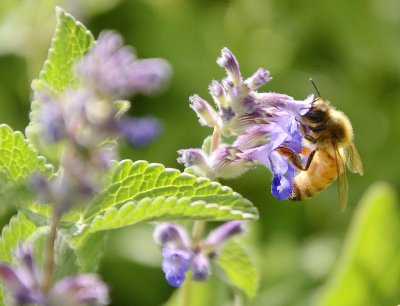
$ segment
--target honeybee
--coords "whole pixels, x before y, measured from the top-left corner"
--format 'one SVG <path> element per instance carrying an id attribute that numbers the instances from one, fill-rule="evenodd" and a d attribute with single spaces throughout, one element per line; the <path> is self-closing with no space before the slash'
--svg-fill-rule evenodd
<path id="1" fill-rule="evenodd" d="M 302 118 L 305 124 L 309 127 L 309 132 L 304 134 L 305 141 L 314 144 L 315 150 L 303 149 L 302 155 L 308 156 L 307 164 L 304 167 L 299 157 L 286 148 L 279 148 L 278 152 L 288 157 L 297 168 L 301 170 L 295 177 L 292 193 L 288 200 L 298 201 L 307 199 L 315 195 L 328 186 L 336 177 L 338 181 L 338 190 L 340 206 L 343 212 L 347 204 L 348 192 L 348 183 L 346 175 L 346 164 L 350 171 L 363 175 L 363 169 L 361 159 L 353 141 L 353 130 L 350 121 L 346 115 L 332 106 L 329 101 L 322 99 L 313 81 L 310 79 L 318 95 L 318 99 L 315 99 L 310 109 Z"/>

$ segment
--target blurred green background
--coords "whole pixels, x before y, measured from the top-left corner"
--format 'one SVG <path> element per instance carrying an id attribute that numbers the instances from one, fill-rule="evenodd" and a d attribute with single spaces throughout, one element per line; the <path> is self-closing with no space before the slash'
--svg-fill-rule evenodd
<path id="1" fill-rule="evenodd" d="M 255 260 L 260 276 L 259 294 L 250 305 L 396 305 L 400 303 L 399 208 L 396 196 L 400 188 L 398 156 L 400 149 L 400 0 L 327 0 L 323 1 L 265 0 L 60 0 L 2 0 L 0 6 L 0 122 L 9 124 L 16 130 L 23 131 L 28 122 L 31 80 L 37 76 L 46 57 L 55 24 L 54 5 L 61 6 L 85 24 L 97 38 L 102 29 L 115 29 L 123 35 L 126 43 L 134 46 L 140 58 L 159 57 L 167 59 L 175 70 L 167 91 L 156 97 L 134 96 L 131 114 L 136 115 L 152 114 L 163 120 L 165 133 L 147 148 L 139 150 L 123 147 L 121 158 L 144 159 L 184 170 L 176 161 L 178 149 L 201 146 L 202 140 L 213 131 L 198 124 L 196 115 L 188 106 L 188 97 L 195 93 L 210 101 L 207 87 L 213 79 L 220 80 L 225 73 L 215 62 L 223 47 L 228 47 L 238 58 L 243 77 L 248 77 L 260 67 L 270 70 L 273 80 L 260 89 L 266 91 L 283 92 L 301 100 L 314 91 L 308 79 L 313 78 L 323 96 L 348 115 L 353 125 L 356 143 L 364 164 L 364 177 L 348 173 L 350 189 L 348 206 L 344 214 L 339 208 L 335 183 L 312 199 L 302 203 L 281 202 L 270 195 L 271 174 L 263 168 L 250 171 L 238 179 L 222 182 L 252 201 L 260 210 L 260 220 L 251 225 L 252 230 L 245 241 Z M 160 267 L 161 255 L 151 238 L 151 225 L 141 225 L 112 233 L 101 269 L 102 277 L 111 285 L 113 305 L 159 305 L 165 302 L 173 291 L 166 283 Z M 210 284 L 200 285 L 199 305 L 230 305 L 231 292 L 212 278 Z"/>

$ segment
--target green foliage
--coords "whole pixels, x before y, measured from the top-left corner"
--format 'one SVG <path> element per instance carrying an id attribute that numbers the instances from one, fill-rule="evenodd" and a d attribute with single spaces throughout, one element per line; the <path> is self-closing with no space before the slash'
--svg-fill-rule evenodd
<path id="1" fill-rule="evenodd" d="M 204 219 L 212 217 L 219 220 L 234 219 L 252 219 L 257 218 L 257 210 L 250 202 L 228 188 L 204 178 L 197 178 L 185 173 L 181 173 L 175 169 L 166 168 L 160 164 L 149 164 L 145 161 L 135 161 L 125 160 L 116 165 L 107 178 L 108 182 L 101 193 L 94 199 L 83 216 L 85 222 L 92 220 L 97 215 L 103 215 L 110 208 L 121 208 L 118 213 L 123 217 L 134 209 L 135 203 L 125 204 L 130 201 L 137 201 L 138 216 L 144 220 L 148 215 L 161 213 L 162 205 L 167 205 L 169 211 L 164 211 L 166 220 L 173 219 L 175 214 L 179 217 L 193 217 L 198 214 L 199 218 Z M 146 198 L 157 199 L 150 201 L 141 201 Z M 155 221 L 152 216 L 151 221 Z"/>
<path id="2" fill-rule="evenodd" d="M 13 132 L 9 126 L 2 124 L 0 127 L 0 185 L 1 203 L 17 205 L 19 207 L 33 201 L 33 196 L 27 187 L 31 174 L 42 175 L 46 177 L 51 177 L 54 171 L 52 166 L 46 163 L 45 159 L 37 154 L 32 148 L 21 132 Z"/>
<path id="3" fill-rule="evenodd" d="M 322 292 L 318 305 L 324 306 L 335 305 L 397 305 L 400 300 L 400 293 L 399 289 L 400 283 L 400 214 L 398 202 L 395 191 L 387 183 L 375 183 L 366 193 L 360 202 L 352 222 L 340 260 L 330 280 Z"/>
<path id="4" fill-rule="evenodd" d="M 47 59 L 39 76 L 39 79 L 33 81 L 32 85 L 35 90 L 41 90 L 45 89 L 55 93 L 60 93 L 68 87 L 72 85 L 77 85 L 77 81 L 73 73 L 73 65 L 87 53 L 94 41 L 92 34 L 86 29 L 84 25 L 77 21 L 70 15 L 60 8 L 57 8 L 57 24 L 56 28 L 49 51 Z"/>
<path id="5" fill-rule="evenodd" d="M 216 263 L 221 269 L 222 274 L 221 278 L 228 282 L 228 284 L 232 285 L 236 288 L 241 289 L 249 298 L 253 298 L 256 295 L 258 287 L 258 276 L 254 265 L 250 257 L 244 248 L 238 242 L 229 242 L 224 248 L 222 252 L 217 258 Z"/>
<path id="6" fill-rule="evenodd" d="M 37 230 L 37 226 L 32 222 L 23 214 L 19 214 L 11 219 L 9 225 L 3 228 L 2 233 L 0 240 L 0 260 L 3 262 L 12 262 L 13 257 L 12 251 L 15 250 L 20 240 L 21 241 L 27 241 L 32 234 Z"/>
<path id="7" fill-rule="evenodd" d="M 6 181 L 11 184 L 27 179 L 27 177 L 33 173 L 42 173 L 48 176 L 52 174 L 53 170 L 51 166 L 46 164 L 45 159 L 32 150 L 28 141 L 24 139 L 23 133 L 17 132 L 13 132 L 9 126 L 2 124 L 0 127 L 0 170 Z"/>

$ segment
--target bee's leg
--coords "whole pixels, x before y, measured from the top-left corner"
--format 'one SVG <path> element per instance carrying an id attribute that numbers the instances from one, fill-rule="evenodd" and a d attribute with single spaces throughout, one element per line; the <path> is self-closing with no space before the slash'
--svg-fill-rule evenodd
<path id="1" fill-rule="evenodd" d="M 301 159 L 299 155 L 295 153 L 290 149 L 286 147 L 282 146 L 281 146 L 277 148 L 276 151 L 283 156 L 288 157 L 294 166 L 300 170 L 304 171 L 305 168 Z"/>
<path id="2" fill-rule="evenodd" d="M 316 143 L 316 139 L 310 135 L 309 134 L 305 134 L 304 137 L 304 138 L 313 143 Z"/>
<path id="3" fill-rule="evenodd" d="M 316 152 L 316 150 L 313 150 L 308 157 L 304 171 L 307 171 L 315 154 Z"/>
<path id="4" fill-rule="evenodd" d="M 276 149 L 278 153 L 289 158 L 289 159 L 296 168 L 302 171 L 307 171 L 315 154 L 316 150 L 313 150 L 309 155 L 305 167 L 299 155 L 295 153 L 290 149 L 286 147 L 282 146 L 281 146 Z"/>

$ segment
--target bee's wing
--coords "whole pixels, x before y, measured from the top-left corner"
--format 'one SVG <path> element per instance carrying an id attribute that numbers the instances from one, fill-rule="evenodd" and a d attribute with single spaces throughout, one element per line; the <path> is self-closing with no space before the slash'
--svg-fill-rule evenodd
<path id="1" fill-rule="evenodd" d="M 360 156 L 353 142 L 350 145 L 346 147 L 344 151 L 346 163 L 349 170 L 353 172 L 354 173 L 358 173 L 363 176 L 363 168 Z"/>
<path id="2" fill-rule="evenodd" d="M 338 193 L 340 206 L 342 211 L 344 211 L 346 207 L 347 203 L 348 195 L 348 183 L 346 175 L 346 168 L 345 163 L 336 143 L 332 140 L 333 148 L 334 149 L 336 165 L 338 181 L 337 183 L 338 187 Z"/>

